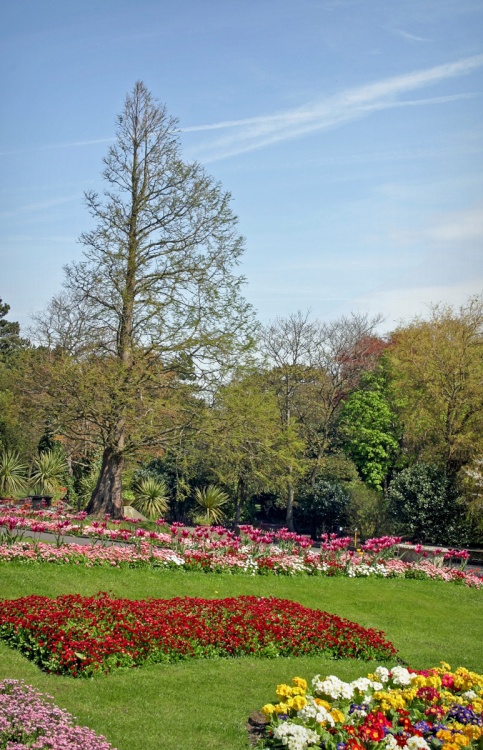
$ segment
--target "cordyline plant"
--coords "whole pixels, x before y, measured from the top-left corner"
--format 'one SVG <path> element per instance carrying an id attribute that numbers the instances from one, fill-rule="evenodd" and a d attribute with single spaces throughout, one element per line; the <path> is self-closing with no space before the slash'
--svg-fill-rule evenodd
<path id="1" fill-rule="evenodd" d="M 0 495 L 11 495 L 25 490 L 27 485 L 26 476 L 27 467 L 17 452 L 7 449 L 0 451 Z"/>
<path id="2" fill-rule="evenodd" d="M 282 656 L 320 654 L 336 657 L 389 659 L 394 657 L 396 650 L 381 631 L 367 628 L 339 617 L 286 600 L 248 596 L 215 600 L 197 598 L 151 599 L 136 601 L 112 598 L 105 592 L 93 597 L 66 595 L 51 599 L 40 596 L 31 596 L 2 602 L 0 617 L 0 637 L 48 672 L 73 676 L 88 676 L 98 672 L 108 672 L 120 667 L 133 667 L 149 663 L 163 663 L 196 657 Z"/>
<path id="3" fill-rule="evenodd" d="M 167 495 L 167 488 L 164 480 L 159 480 L 154 477 L 150 476 L 140 480 L 134 487 L 134 498 L 132 505 L 136 510 L 148 518 L 152 520 L 162 517 L 167 512 L 169 504 L 169 499 Z"/>

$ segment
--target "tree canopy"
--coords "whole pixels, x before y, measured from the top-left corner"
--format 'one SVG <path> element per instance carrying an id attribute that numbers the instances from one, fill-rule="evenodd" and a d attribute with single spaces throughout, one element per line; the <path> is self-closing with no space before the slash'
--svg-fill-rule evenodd
<path id="1" fill-rule="evenodd" d="M 391 373 L 392 387 L 398 398 L 400 416 L 404 432 L 404 446 L 409 455 L 417 459 L 442 465 L 447 473 L 455 475 L 460 469 L 480 454 L 483 449 L 483 296 L 470 298 L 459 310 L 443 304 L 433 306 L 428 320 L 417 319 L 394 332 L 388 354 Z"/>

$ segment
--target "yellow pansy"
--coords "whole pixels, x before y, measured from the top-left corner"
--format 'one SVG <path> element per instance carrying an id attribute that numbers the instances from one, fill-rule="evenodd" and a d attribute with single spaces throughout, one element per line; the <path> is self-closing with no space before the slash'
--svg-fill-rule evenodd
<path id="1" fill-rule="evenodd" d="M 343 712 L 337 709 L 331 709 L 330 714 L 336 723 L 340 723 L 344 722 L 345 717 Z"/>
<path id="2" fill-rule="evenodd" d="M 275 712 L 278 714 L 286 714 L 289 712 L 289 708 L 288 704 L 284 702 L 281 702 L 275 706 Z"/>
<path id="3" fill-rule="evenodd" d="M 305 707 L 307 703 L 307 700 L 304 695 L 298 695 L 293 698 L 293 709 L 297 711 L 298 711 Z"/>
<path id="4" fill-rule="evenodd" d="M 330 704 L 326 701 L 322 699 L 316 698 L 315 701 L 316 704 L 323 707 L 327 710 L 328 710 L 331 708 Z"/>
<path id="5" fill-rule="evenodd" d="M 276 712 L 276 708 L 272 703 L 271 705 L 270 703 L 263 706 L 262 711 L 265 715 L 270 715 L 275 712 Z"/>
<path id="6" fill-rule="evenodd" d="M 401 692 L 401 696 L 408 702 L 410 702 L 416 698 L 417 694 L 417 689 L 413 688 L 409 689 L 407 689 Z"/>
<path id="7" fill-rule="evenodd" d="M 279 684 L 276 689 L 276 695 L 282 698 L 284 697 L 288 697 L 292 695 L 292 687 L 286 684 Z"/>
<path id="8" fill-rule="evenodd" d="M 436 737 L 444 742 L 444 741 L 448 741 L 452 740 L 453 736 L 451 730 L 441 729 L 436 733 Z"/>
<path id="9" fill-rule="evenodd" d="M 477 740 L 483 736 L 483 728 L 475 725 L 467 725 L 463 727 L 463 733 L 468 737 L 473 740 Z"/>
<path id="10" fill-rule="evenodd" d="M 452 692 L 445 690 L 441 690 L 440 694 L 443 705 L 452 705 L 457 702 L 460 706 L 463 702 L 463 701 L 459 696 L 455 696 Z"/>
<path id="11" fill-rule="evenodd" d="M 307 682 L 305 679 L 298 677 L 294 677 L 292 681 L 295 687 L 300 688 L 304 691 L 306 691 L 307 687 Z"/>
<path id="12" fill-rule="evenodd" d="M 302 687 L 298 687 L 296 686 L 292 688 L 292 695 L 294 696 L 298 696 L 305 695 L 305 691 Z"/>
<path id="13" fill-rule="evenodd" d="M 406 706 L 406 702 L 403 696 L 403 694 L 398 691 L 385 692 L 381 691 L 376 691 L 373 696 L 376 702 L 380 703 L 382 709 L 387 710 L 391 708 L 399 709 L 400 708 L 404 709 Z"/>
<path id="14" fill-rule="evenodd" d="M 414 684 L 417 688 L 424 687 L 426 684 L 426 679 L 424 675 L 418 675 L 412 680 L 413 686 Z"/>

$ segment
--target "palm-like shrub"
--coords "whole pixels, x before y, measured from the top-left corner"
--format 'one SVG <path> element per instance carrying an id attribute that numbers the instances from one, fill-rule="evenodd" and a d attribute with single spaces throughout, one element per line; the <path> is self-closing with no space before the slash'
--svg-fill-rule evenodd
<path id="1" fill-rule="evenodd" d="M 84 474 L 80 480 L 78 486 L 78 493 L 82 506 L 85 506 L 89 502 L 97 484 L 101 467 L 101 459 L 97 459 L 92 462 L 88 473 Z"/>
<path id="2" fill-rule="evenodd" d="M 3 495 L 10 495 L 19 493 L 25 490 L 27 485 L 26 478 L 26 474 L 27 466 L 22 460 L 17 452 L 7 449 L 0 452 L 0 493 Z"/>
<path id="3" fill-rule="evenodd" d="M 220 488 L 215 485 L 210 485 L 202 489 L 197 489 L 195 495 L 196 502 L 202 508 L 204 512 L 202 516 L 196 519 L 198 522 L 211 524 L 220 522 L 224 514 L 222 508 L 229 500 L 228 495 Z"/>
<path id="4" fill-rule="evenodd" d="M 35 491 L 40 494 L 47 493 L 55 493 L 63 483 L 67 470 L 67 464 L 64 455 L 58 451 L 54 450 L 50 450 L 41 453 L 34 461 L 30 478 L 30 483 L 35 487 Z"/>
<path id="5" fill-rule="evenodd" d="M 169 502 L 166 485 L 164 481 L 151 476 L 139 480 L 133 488 L 134 492 L 134 499 L 131 504 L 134 508 L 151 520 L 161 517 L 165 514 L 169 506 Z"/>

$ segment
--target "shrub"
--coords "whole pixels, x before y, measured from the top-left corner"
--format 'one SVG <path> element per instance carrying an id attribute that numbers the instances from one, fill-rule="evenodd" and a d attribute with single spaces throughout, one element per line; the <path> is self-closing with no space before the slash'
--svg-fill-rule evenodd
<path id="1" fill-rule="evenodd" d="M 461 520 L 464 513 L 463 505 L 458 495 L 455 482 L 449 479 L 443 469 L 433 465 L 420 463 L 403 470 L 394 478 L 389 487 L 389 511 L 397 526 L 399 533 L 410 536 L 414 542 L 453 545 L 466 544 L 467 534 L 466 524 Z"/>

